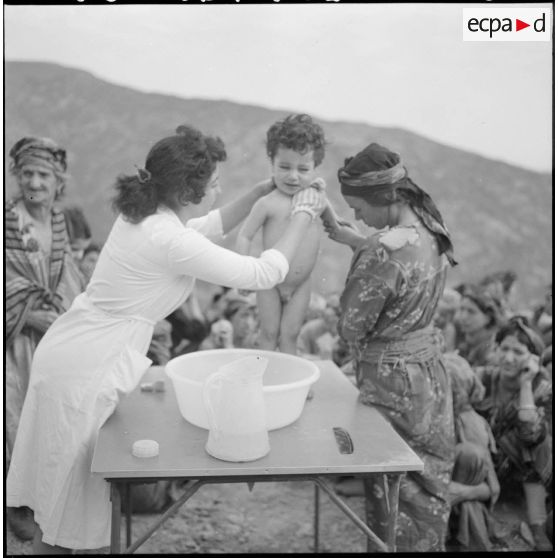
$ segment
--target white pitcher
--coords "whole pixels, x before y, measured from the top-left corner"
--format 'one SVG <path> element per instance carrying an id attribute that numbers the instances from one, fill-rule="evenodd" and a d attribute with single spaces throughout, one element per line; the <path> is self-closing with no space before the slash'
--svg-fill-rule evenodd
<path id="1" fill-rule="evenodd" d="M 266 424 L 266 413 L 263 389 L 263 375 L 268 363 L 268 358 L 256 355 L 252 355 L 236 360 L 223 366 L 204 381 L 203 398 L 210 425 L 208 440 L 205 449 L 212 456 L 222 460 L 238 462 L 257 460 L 270 452 L 269 440 Z"/>

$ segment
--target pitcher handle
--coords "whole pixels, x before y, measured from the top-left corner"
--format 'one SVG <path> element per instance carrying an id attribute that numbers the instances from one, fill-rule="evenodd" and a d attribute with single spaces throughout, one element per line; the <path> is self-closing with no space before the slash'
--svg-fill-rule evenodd
<path id="1" fill-rule="evenodd" d="M 202 395 L 208 418 L 210 429 L 215 434 L 213 435 L 218 436 L 218 427 L 216 417 L 215 409 L 212 403 L 210 391 L 221 383 L 225 375 L 223 372 L 216 372 L 207 377 L 203 385 Z"/>

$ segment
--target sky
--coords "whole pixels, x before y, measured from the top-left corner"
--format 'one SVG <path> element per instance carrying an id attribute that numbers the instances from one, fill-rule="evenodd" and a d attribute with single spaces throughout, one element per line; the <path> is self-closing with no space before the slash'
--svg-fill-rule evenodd
<path id="1" fill-rule="evenodd" d="M 89 71 L 100 79 L 144 91 L 170 94 L 188 98 L 224 99 L 241 103 L 310 114 L 323 120 L 359 122 L 409 130 L 433 140 L 536 171 L 552 171 L 552 42 L 467 42 L 463 40 L 463 7 L 475 4 L 342 3 L 333 1 L 316 4 L 211 5 L 209 0 L 205 4 L 147 5 L 119 5 L 115 2 L 104 5 L 34 6 L 4 6 L 4 60 L 46 61 Z M 551 8 L 551 3 L 525 4 L 525 6 Z"/>

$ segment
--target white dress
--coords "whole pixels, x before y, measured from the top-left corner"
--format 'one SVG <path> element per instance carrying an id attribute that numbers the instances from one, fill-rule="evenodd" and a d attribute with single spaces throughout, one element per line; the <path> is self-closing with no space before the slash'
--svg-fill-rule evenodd
<path id="1" fill-rule="evenodd" d="M 33 359 L 29 389 L 25 400 L 6 484 L 7 506 L 27 506 L 33 509 L 45 543 L 76 549 L 97 549 L 109 544 L 111 510 L 109 498 L 109 484 L 101 477 L 90 472 L 93 451 L 98 431 L 113 411 L 120 397 L 134 389 L 151 362 L 146 356 L 155 323 L 174 311 L 191 293 L 196 278 L 224 286 L 251 289 L 267 289 L 282 281 L 288 272 L 289 264 L 283 254 L 273 249 L 263 252 L 259 258 L 243 256 L 214 244 L 209 238 L 222 237 L 222 222 L 219 210 L 212 211 L 205 217 L 192 220 L 185 227 L 171 210 L 162 208 L 135 226 L 118 217 L 105 244 L 86 292 L 77 297 L 68 311 L 56 320 L 38 345 Z"/>

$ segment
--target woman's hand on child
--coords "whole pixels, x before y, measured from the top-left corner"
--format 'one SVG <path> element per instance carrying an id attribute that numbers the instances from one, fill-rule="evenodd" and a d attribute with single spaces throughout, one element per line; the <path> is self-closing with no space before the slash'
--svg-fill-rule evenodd
<path id="1" fill-rule="evenodd" d="M 291 216 L 299 212 L 306 212 L 311 216 L 313 220 L 323 212 L 326 206 L 327 200 L 324 190 L 317 187 L 311 186 L 298 192 L 292 197 L 291 208 Z"/>

